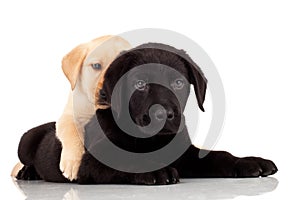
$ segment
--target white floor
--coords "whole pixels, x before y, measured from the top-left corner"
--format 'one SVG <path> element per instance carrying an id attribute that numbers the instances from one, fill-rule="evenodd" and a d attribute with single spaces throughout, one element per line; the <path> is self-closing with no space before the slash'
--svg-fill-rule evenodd
<path id="1" fill-rule="evenodd" d="M 136 199 L 140 200 L 155 199 L 170 199 L 174 200 L 179 199 L 231 199 L 237 197 L 257 197 L 253 199 L 261 199 L 268 193 L 270 193 L 275 190 L 278 184 L 278 180 L 272 176 L 267 178 L 235 179 L 182 179 L 179 184 L 166 186 L 145 186 L 123 185 L 86 185 L 50 183 L 41 181 L 12 181 L 19 190 L 24 194 L 24 198 L 31 200 L 63 199 L 63 200 L 102 199 L 108 200 L 113 199 Z"/>

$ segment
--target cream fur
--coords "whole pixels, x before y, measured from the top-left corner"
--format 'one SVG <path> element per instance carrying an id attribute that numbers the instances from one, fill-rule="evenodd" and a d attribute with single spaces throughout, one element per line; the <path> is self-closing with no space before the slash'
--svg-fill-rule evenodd
<path id="1" fill-rule="evenodd" d="M 12 178 L 13 177 L 16 177 L 21 169 L 22 169 L 24 165 L 20 162 L 18 162 L 14 167 L 11 173 Z"/>

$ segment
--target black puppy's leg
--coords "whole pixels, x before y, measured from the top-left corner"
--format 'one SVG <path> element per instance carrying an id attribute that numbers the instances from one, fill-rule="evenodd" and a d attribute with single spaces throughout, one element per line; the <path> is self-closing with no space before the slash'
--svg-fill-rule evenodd
<path id="1" fill-rule="evenodd" d="M 18 151 L 18 155 L 20 160 L 23 164 L 28 166 L 33 165 L 33 163 L 35 155 L 40 143 L 46 135 L 55 130 L 55 122 L 51 122 L 51 123 L 44 124 L 34 128 L 26 132 L 22 137 L 19 143 Z"/>
<path id="2" fill-rule="evenodd" d="M 41 180 L 40 176 L 38 174 L 33 166 L 23 166 L 23 167 L 18 173 L 16 177 L 16 179 L 21 180 Z"/>
<path id="3" fill-rule="evenodd" d="M 98 184 L 102 183 L 111 184 L 128 184 L 151 185 L 159 185 L 174 184 L 179 182 L 179 177 L 178 173 L 176 169 L 171 167 L 167 167 L 162 169 L 151 172 L 143 173 L 129 173 L 116 170 L 109 167 L 103 164 L 96 159 L 88 152 L 86 152 L 83 157 L 80 168 L 78 174 L 78 184 Z"/>
<path id="4" fill-rule="evenodd" d="M 234 156 L 227 152 L 223 151 L 211 151 L 203 158 L 199 158 L 199 151 L 201 150 L 193 146 L 191 146 L 176 162 L 172 164 L 178 170 L 180 177 L 184 178 L 216 177 L 214 178 L 223 177 L 253 177 L 266 176 L 271 175 L 277 172 L 277 167 L 272 161 L 257 157 L 249 157 L 239 158 Z M 206 151 L 205 149 L 200 151 Z"/>
<path id="5" fill-rule="evenodd" d="M 104 183 L 122 183 L 121 179 L 118 180 L 120 181 L 114 180 L 115 175 L 116 177 L 116 172 L 112 169 L 104 165 L 95 158 L 88 152 L 86 152 L 83 156 L 81 162 L 78 173 L 78 177 L 77 182 L 80 184 L 94 184 L 99 183 L 97 184 Z"/>

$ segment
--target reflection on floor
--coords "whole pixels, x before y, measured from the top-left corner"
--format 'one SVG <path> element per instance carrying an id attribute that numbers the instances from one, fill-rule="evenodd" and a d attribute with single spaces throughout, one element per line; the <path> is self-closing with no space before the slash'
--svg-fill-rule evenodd
<path id="1" fill-rule="evenodd" d="M 277 179 L 270 177 L 265 178 L 232 179 L 182 179 L 179 184 L 164 186 L 115 185 L 88 185 L 66 184 L 51 183 L 42 181 L 15 181 L 16 186 L 24 193 L 28 200 L 46 200 L 51 199 L 78 200 L 87 199 L 91 200 L 100 198 L 108 200 L 113 199 L 137 199 L 141 200 L 154 199 L 170 199 L 174 200 L 179 199 L 227 199 L 236 197 L 241 195 L 254 196 L 273 191 L 277 187 L 278 183 Z"/>

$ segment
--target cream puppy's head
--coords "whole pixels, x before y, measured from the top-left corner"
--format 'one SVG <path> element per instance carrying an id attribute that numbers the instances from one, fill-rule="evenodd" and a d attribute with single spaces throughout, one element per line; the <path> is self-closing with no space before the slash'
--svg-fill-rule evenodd
<path id="1" fill-rule="evenodd" d="M 82 109 L 89 109 L 83 104 L 92 103 L 95 107 L 96 103 L 96 97 L 98 96 L 98 92 L 101 87 L 103 81 L 101 80 L 103 76 L 100 75 L 103 73 L 120 52 L 131 48 L 130 44 L 124 39 L 118 36 L 104 36 L 93 40 L 87 43 L 82 44 L 76 47 L 62 59 L 62 68 L 64 73 L 68 79 L 71 85 L 73 92 L 74 103 L 74 107 L 82 107 Z"/>

